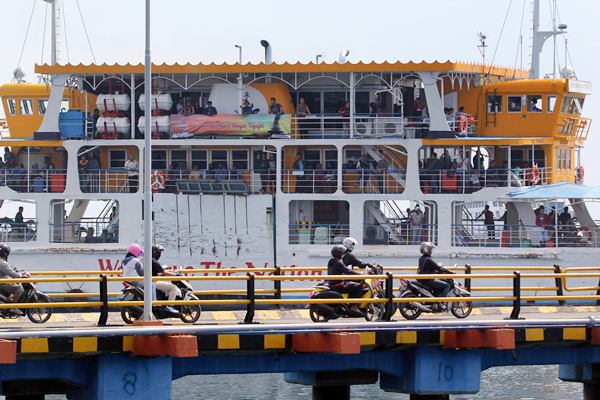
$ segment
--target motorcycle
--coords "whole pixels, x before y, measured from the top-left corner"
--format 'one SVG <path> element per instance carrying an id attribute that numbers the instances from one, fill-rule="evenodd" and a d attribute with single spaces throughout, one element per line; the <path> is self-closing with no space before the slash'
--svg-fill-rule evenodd
<path id="1" fill-rule="evenodd" d="M 9 309 L 0 309 L 0 318 L 16 318 L 23 315 L 27 315 L 27 316 L 31 322 L 39 324 L 47 322 L 50 318 L 53 312 L 51 307 L 45 307 L 41 308 L 33 308 L 19 309 L 23 314 L 18 314 Z M 47 295 L 40 291 L 38 291 L 36 285 L 30 282 L 22 283 L 24 290 L 23 294 L 17 303 L 51 303 L 50 299 Z M 8 304 L 13 302 L 9 297 L 4 294 L 0 293 L 0 303 Z"/>
<path id="2" fill-rule="evenodd" d="M 183 323 L 195 323 L 201 317 L 201 308 L 199 304 L 191 304 L 189 305 L 176 305 L 172 307 L 179 312 L 175 313 L 170 312 L 164 307 L 153 307 L 153 314 L 157 319 L 176 318 L 180 318 Z M 124 301 L 130 298 L 133 301 L 143 301 L 144 297 L 144 289 L 130 283 L 124 282 L 125 287 L 122 291 L 121 301 Z M 121 317 L 125 323 L 130 324 L 140 319 L 143 314 L 143 307 L 137 306 L 124 306 L 121 310 Z M 184 280 L 171 281 L 181 290 L 181 296 L 176 297 L 176 300 L 199 300 L 197 296 L 193 293 L 193 288 L 189 282 Z M 157 300 L 167 300 L 167 298 L 162 292 L 157 290 Z"/>
<path id="3" fill-rule="evenodd" d="M 334 304 L 311 304 L 309 307 L 309 313 L 310 317 L 313 322 L 326 322 L 332 319 L 343 318 L 357 318 L 352 312 L 350 304 L 339 303 Z M 363 291 L 361 298 L 368 300 L 375 298 L 385 298 L 385 293 L 382 280 L 375 278 L 369 278 L 362 281 Z M 340 293 L 331 289 L 329 283 L 325 282 L 319 282 L 313 289 L 309 297 L 311 299 L 345 299 L 349 298 L 349 293 Z M 385 307 L 384 303 L 374 303 L 366 301 L 357 305 L 367 321 L 376 321 L 381 320 L 385 312 Z M 379 265 L 368 267 L 368 275 L 383 275 L 383 267 Z"/>
<path id="4" fill-rule="evenodd" d="M 405 319 L 410 320 L 416 319 L 423 313 L 440 313 L 450 311 L 455 317 L 460 319 L 468 317 L 471 314 L 473 305 L 470 301 L 451 301 L 448 308 L 446 304 L 438 302 L 428 302 L 424 303 L 415 301 L 416 302 L 405 302 L 399 303 L 399 309 L 400 313 Z M 436 298 L 435 294 L 431 292 L 429 288 L 424 285 L 418 280 L 401 280 L 400 285 L 400 298 Z M 470 297 L 471 293 L 465 289 L 457 282 L 450 278 L 443 280 L 451 285 L 451 289 L 447 297 Z"/>

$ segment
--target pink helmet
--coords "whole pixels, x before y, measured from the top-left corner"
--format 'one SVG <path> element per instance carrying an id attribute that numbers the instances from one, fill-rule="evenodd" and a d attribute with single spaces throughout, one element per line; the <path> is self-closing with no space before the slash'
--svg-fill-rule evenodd
<path id="1" fill-rule="evenodd" d="M 127 253 L 129 253 L 133 255 L 135 258 L 140 257 L 144 255 L 144 252 L 141 246 L 135 243 L 132 243 L 127 249 Z"/>

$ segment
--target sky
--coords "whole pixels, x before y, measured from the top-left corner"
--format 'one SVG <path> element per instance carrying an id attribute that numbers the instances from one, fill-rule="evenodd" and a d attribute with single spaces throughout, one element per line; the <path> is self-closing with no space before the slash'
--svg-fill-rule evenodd
<path id="1" fill-rule="evenodd" d="M 335 61 L 340 51 L 348 48 L 350 61 L 415 60 L 449 60 L 480 62 L 477 34 L 481 31 L 488 36 L 487 60 L 502 66 L 521 66 L 518 48 L 520 32 L 523 37 L 523 67 L 529 67 L 531 35 L 531 0 L 420 0 L 416 1 L 394 0 L 338 0 L 293 2 L 266 0 L 247 2 L 228 0 L 213 2 L 193 0 L 152 0 L 152 58 L 155 63 L 235 62 L 238 58 L 237 44 L 243 46 L 243 61 L 260 62 L 264 53 L 259 41 L 266 38 L 272 45 L 275 62 L 313 61 L 316 54 L 322 54 L 325 61 Z M 78 10 L 79 5 L 91 43 L 96 63 L 142 63 L 144 56 L 144 0 L 63 0 L 63 20 L 67 35 L 62 32 L 61 62 L 92 63 L 93 59 Z M 46 45 L 42 47 L 46 4 L 41 0 L 0 0 L 2 55 L 0 59 L 0 82 L 10 81 L 23 47 L 23 53 L 20 64 L 28 81 L 37 81 L 32 69 L 42 58 L 43 51 L 47 62 L 49 55 L 49 23 L 46 27 Z M 599 84 L 600 80 L 595 75 L 600 58 L 600 2 L 593 0 L 557 0 L 561 23 L 568 24 L 567 35 L 572 66 L 580 79 Z M 600 147 L 600 142 L 593 124 L 583 156 L 587 184 L 600 184 L 600 157 L 595 157 Z M 589 96 L 584 107 L 584 116 L 600 118 L 598 96 Z M 548 40 L 542 60 L 542 73 L 552 73 L 552 41 Z M 550 0 L 542 0 L 541 28 L 551 28 Z M 35 6 L 26 47 L 23 43 L 34 2 Z M 564 65 L 564 40 L 559 38 L 560 65 Z M 499 41 L 506 14 L 506 23 Z"/>

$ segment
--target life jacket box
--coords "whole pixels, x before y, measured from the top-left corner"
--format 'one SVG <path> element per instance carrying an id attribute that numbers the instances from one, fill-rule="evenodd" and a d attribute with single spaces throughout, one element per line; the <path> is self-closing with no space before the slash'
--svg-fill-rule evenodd
<path id="1" fill-rule="evenodd" d="M 68 139 L 83 139 L 85 130 L 85 115 L 82 111 L 76 110 L 68 110 L 70 111 L 61 112 L 59 115 L 59 129 L 61 134 L 63 138 Z"/>
<path id="2" fill-rule="evenodd" d="M 55 173 L 50 175 L 50 192 L 56 193 L 60 193 L 64 192 L 65 188 L 65 174 Z"/>

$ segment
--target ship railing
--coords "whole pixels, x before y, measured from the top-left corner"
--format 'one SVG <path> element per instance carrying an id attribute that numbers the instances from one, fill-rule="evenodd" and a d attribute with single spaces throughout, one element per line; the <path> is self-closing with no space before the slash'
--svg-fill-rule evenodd
<path id="1" fill-rule="evenodd" d="M 368 245 L 418 245 L 423 242 L 428 241 L 437 244 L 438 230 L 437 224 L 431 224 L 411 225 L 407 217 L 398 221 L 394 220 L 384 223 L 367 223 L 363 224 L 364 232 L 363 244 Z"/>
<path id="2" fill-rule="evenodd" d="M 308 221 L 298 221 L 293 224 L 289 224 L 289 244 L 308 244 L 321 245 L 341 244 L 344 238 L 349 236 L 349 224 L 325 224 L 315 223 Z"/>
<path id="3" fill-rule="evenodd" d="M 585 140 L 588 136 L 592 120 L 590 118 L 580 117 L 563 117 L 559 123 L 559 129 L 560 133 L 570 136 L 574 136 L 575 138 Z"/>
<path id="4" fill-rule="evenodd" d="M 111 168 L 109 169 L 87 169 L 79 171 L 79 180 L 80 188 L 83 193 L 114 193 L 129 192 L 127 170 L 123 168 Z"/>
<path id="5" fill-rule="evenodd" d="M 35 241 L 37 237 L 37 227 L 38 223 L 36 219 L 24 217 L 24 221 L 22 223 L 14 221 L 8 218 L 0 219 L 0 242 L 24 242 Z"/>
<path id="6" fill-rule="evenodd" d="M 478 220 L 479 224 L 471 224 L 467 225 L 459 224 L 452 225 L 452 242 L 454 246 L 473 247 L 538 248 L 573 247 L 600 247 L 599 239 L 600 228 L 577 225 L 555 225 L 553 221 L 545 227 L 536 225 L 484 224 L 482 220 Z"/>
<path id="7" fill-rule="evenodd" d="M 363 194 L 367 193 L 388 194 L 404 193 L 406 178 L 406 169 L 399 169 L 390 168 L 386 170 L 368 169 L 347 169 L 343 170 L 342 183 L 344 193 L 358 193 Z"/>
<path id="8" fill-rule="evenodd" d="M 257 308 L 263 307 L 299 305 L 309 306 L 319 304 L 382 304 L 383 320 L 391 320 L 399 303 L 414 302 L 414 298 L 398 296 L 408 280 L 446 279 L 453 278 L 471 292 L 471 297 L 460 297 L 461 304 L 471 302 L 480 305 L 512 304 L 509 320 L 520 318 L 522 302 L 557 301 L 560 306 L 570 302 L 600 302 L 600 285 L 572 287 L 567 286 L 568 279 L 575 279 L 579 283 L 585 278 L 597 283 L 600 278 L 599 267 L 567 268 L 563 270 L 559 265 L 540 267 L 535 266 L 513 267 L 472 267 L 467 265 L 457 268 L 449 267 L 455 274 L 423 274 L 415 275 L 413 266 L 412 273 L 391 273 L 393 267 L 387 268 L 385 274 L 377 275 L 364 274 L 354 275 L 326 275 L 323 267 L 303 268 L 308 274 L 288 274 L 289 270 L 302 268 L 267 268 L 241 269 L 235 271 L 241 274 L 205 275 L 160 276 L 151 277 L 153 281 L 165 281 L 186 280 L 196 284 L 207 281 L 210 286 L 214 281 L 245 282 L 245 288 L 221 290 L 197 290 L 193 292 L 201 298 L 194 300 L 152 301 L 153 306 L 188 306 L 192 305 L 217 306 L 223 305 L 245 307 L 244 323 L 252 323 Z M 76 283 L 98 285 L 99 290 L 95 293 L 51 293 L 51 303 L 10 303 L 0 304 L 0 309 L 14 308 L 35 309 L 40 313 L 50 310 L 55 311 L 63 309 L 84 308 L 99 312 L 98 326 L 107 324 L 109 310 L 124 307 L 143 306 L 143 301 L 135 301 L 121 298 L 122 293 L 108 293 L 108 282 L 136 284 L 143 282 L 143 276 L 108 276 L 104 274 L 97 276 L 38 276 L 33 272 L 31 278 L 0 278 L 0 284 L 36 283 L 42 286 L 59 283 Z M 383 296 L 370 299 L 316 299 L 306 295 L 315 289 L 308 287 L 282 287 L 284 282 L 328 281 L 351 280 L 359 282 L 371 279 L 371 285 L 381 292 Z M 421 303 L 448 302 L 450 307 L 457 297 L 435 298 L 418 298 Z M 265 288 L 265 282 L 271 282 L 273 289 Z M 596 294 L 580 294 L 571 292 L 596 292 Z M 477 284 L 484 279 L 487 286 Z M 411 267 L 399 267 L 409 271 Z M 484 273 L 474 273 L 480 270 Z"/>
<path id="9" fill-rule="evenodd" d="M 334 193 L 337 189 L 338 185 L 337 178 L 337 169 L 307 169 L 297 170 L 291 169 L 282 171 L 282 177 L 283 191 L 287 193 Z"/>
<path id="10" fill-rule="evenodd" d="M 42 193 L 46 192 L 59 193 L 64 193 L 67 169 L 44 169 L 10 168 L 0 169 L 0 186 L 6 186 L 17 192 L 28 193 Z"/>
<path id="11" fill-rule="evenodd" d="M 551 183 L 551 168 L 543 167 L 537 169 L 539 175 L 535 176 L 532 168 L 528 168 L 517 170 L 511 170 L 504 168 L 491 168 L 479 170 L 458 170 L 454 169 L 446 170 L 423 169 L 419 170 L 421 188 L 424 193 L 473 193 L 483 188 L 502 187 L 508 187 L 509 180 L 512 187 L 532 186 Z"/>
<path id="12" fill-rule="evenodd" d="M 118 231 L 119 227 L 118 223 L 111 224 L 110 218 L 81 218 L 80 220 L 72 222 L 65 222 L 54 224 L 49 224 L 49 233 L 50 237 L 49 241 L 52 243 L 118 243 Z"/>

